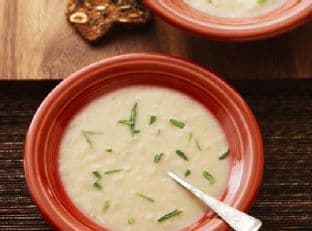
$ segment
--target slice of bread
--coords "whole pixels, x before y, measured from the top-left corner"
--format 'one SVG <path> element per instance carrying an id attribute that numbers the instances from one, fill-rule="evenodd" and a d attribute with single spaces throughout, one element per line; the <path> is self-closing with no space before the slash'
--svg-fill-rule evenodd
<path id="1" fill-rule="evenodd" d="M 141 25 L 146 23 L 150 20 L 151 16 L 150 12 L 144 8 L 142 4 L 138 3 L 138 0 L 68 0 L 67 8 L 65 13 L 68 20 L 82 35 L 86 40 L 93 42 L 98 40 L 104 36 L 108 33 L 112 26 L 117 25 Z"/>

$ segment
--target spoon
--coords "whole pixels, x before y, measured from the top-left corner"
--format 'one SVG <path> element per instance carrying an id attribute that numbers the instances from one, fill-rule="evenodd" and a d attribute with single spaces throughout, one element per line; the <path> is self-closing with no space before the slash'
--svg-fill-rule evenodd
<path id="1" fill-rule="evenodd" d="M 230 225 L 230 227 L 237 231 L 255 231 L 259 230 L 262 225 L 261 221 L 226 204 L 204 193 L 173 173 L 168 171 L 168 176 L 181 185 L 186 189 L 192 193 L 206 204 L 228 224 Z"/>

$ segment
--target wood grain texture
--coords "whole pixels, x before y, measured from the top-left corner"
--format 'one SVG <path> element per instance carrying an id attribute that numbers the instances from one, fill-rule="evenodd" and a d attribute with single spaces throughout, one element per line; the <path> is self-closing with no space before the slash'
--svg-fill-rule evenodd
<path id="1" fill-rule="evenodd" d="M 312 32 L 312 22 L 290 33 L 275 38 L 262 41 L 245 43 L 228 43 L 211 41 L 202 38 L 194 37 L 171 26 L 156 17 L 153 23 L 144 28 L 129 30 L 117 30 L 110 34 L 97 45 L 91 45 L 84 41 L 67 22 L 64 15 L 66 0 L 32 0 L 31 2 L 23 0 L 0 0 L 0 79 L 62 79 L 82 67 L 102 59 L 131 52 L 161 52 L 175 55 L 190 59 L 210 68 L 217 73 L 228 79 L 243 78 L 255 78 L 259 79 L 276 78 L 308 78 L 312 76 Z"/>
<path id="2" fill-rule="evenodd" d="M 256 201 L 249 213 L 262 220 L 264 224 L 263 230 L 272 231 L 311 230 L 312 218 L 312 160 L 311 156 L 312 150 L 312 80 L 249 80 L 231 82 L 238 88 L 253 110 L 261 127 L 265 146 L 265 173 L 262 186 Z M 36 109 L 42 100 L 55 85 L 58 81 L 22 81 L 18 82 L 10 81 L 0 81 L 0 230 L 14 231 L 23 230 L 52 230 L 41 216 L 32 201 L 27 190 L 23 173 L 22 151 L 24 139 L 27 128 Z"/>

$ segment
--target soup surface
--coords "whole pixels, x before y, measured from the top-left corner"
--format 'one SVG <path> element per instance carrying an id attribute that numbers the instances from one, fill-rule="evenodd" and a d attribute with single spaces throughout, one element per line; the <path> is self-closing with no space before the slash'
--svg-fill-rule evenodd
<path id="1" fill-rule="evenodd" d="M 229 172 L 228 144 L 224 133 L 214 116 L 202 105 L 193 99 L 181 93 L 164 88 L 157 87 L 135 86 L 114 91 L 95 100 L 88 105 L 73 118 L 66 130 L 60 148 L 59 169 L 62 182 L 67 193 L 75 205 L 85 214 L 99 224 L 114 231 L 171 231 L 190 225 L 195 222 L 207 211 L 207 207 L 178 185 L 167 176 L 167 171 L 173 171 L 208 194 L 217 197 L 222 193 L 226 184 Z M 171 212 L 171 215 L 163 216 Z"/>
<path id="2" fill-rule="evenodd" d="M 271 11 L 275 10 L 280 7 L 288 1 L 286 0 L 183 0 L 188 4 L 194 8 L 209 14 L 221 17 L 252 17 L 262 15 L 270 12 Z"/>

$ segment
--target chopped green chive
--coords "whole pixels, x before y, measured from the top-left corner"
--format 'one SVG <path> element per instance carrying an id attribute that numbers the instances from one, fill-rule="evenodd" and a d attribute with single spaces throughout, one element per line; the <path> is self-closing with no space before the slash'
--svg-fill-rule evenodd
<path id="1" fill-rule="evenodd" d="M 82 135 L 83 135 L 90 148 L 92 148 L 93 145 L 91 140 L 88 134 L 84 131 L 82 131 Z"/>
<path id="2" fill-rule="evenodd" d="M 93 146 L 90 136 L 91 135 L 93 135 L 98 134 L 98 133 L 90 131 L 81 131 L 82 136 L 84 137 L 86 141 L 90 148 L 94 147 Z"/>
<path id="3" fill-rule="evenodd" d="M 258 5 L 259 4 L 263 4 L 266 3 L 267 0 L 257 0 Z"/>
<path id="4" fill-rule="evenodd" d="M 198 141 L 198 139 L 195 140 L 196 147 L 197 147 L 200 152 L 202 149 Z"/>
<path id="5" fill-rule="evenodd" d="M 189 176 L 190 174 L 191 176 L 191 172 L 188 168 L 188 170 L 186 170 L 184 174 L 185 178 Z"/>
<path id="6" fill-rule="evenodd" d="M 230 152 L 230 150 L 227 150 L 227 151 L 222 154 L 222 155 L 217 158 L 220 160 L 222 160 L 228 157 Z"/>
<path id="7" fill-rule="evenodd" d="M 137 113 L 137 104 L 136 102 L 132 108 L 130 118 L 129 120 L 120 120 L 117 122 L 128 126 L 129 126 L 132 136 L 135 134 L 139 133 L 140 131 L 141 130 L 136 130 L 135 128 Z"/>
<path id="8" fill-rule="evenodd" d="M 102 178 L 101 174 L 97 171 L 93 171 L 92 173 L 97 179 L 98 180 L 102 179 Z"/>
<path id="9" fill-rule="evenodd" d="M 122 120 L 118 121 L 118 122 L 125 125 L 131 126 L 135 123 L 133 121 L 125 120 Z"/>
<path id="10" fill-rule="evenodd" d="M 210 184 L 214 184 L 216 182 L 214 177 L 209 173 L 206 171 L 205 172 L 204 170 L 203 175 L 210 183 Z"/>
<path id="11" fill-rule="evenodd" d="M 173 125 L 179 128 L 183 129 L 185 127 L 185 123 L 179 121 L 175 119 L 170 119 L 169 122 Z"/>
<path id="12" fill-rule="evenodd" d="M 137 101 L 132 108 L 130 118 L 130 120 L 134 122 L 135 124 L 137 112 Z"/>
<path id="13" fill-rule="evenodd" d="M 108 175 L 121 172 L 122 171 L 124 170 L 122 169 L 114 169 L 106 171 L 105 170 L 104 174 Z"/>
<path id="14" fill-rule="evenodd" d="M 140 132 L 140 131 L 135 129 L 135 126 L 137 114 L 137 103 L 135 103 L 131 111 L 131 113 L 130 120 L 133 121 L 133 125 L 130 126 L 131 134 L 133 135 Z"/>
<path id="15" fill-rule="evenodd" d="M 173 217 L 178 215 L 182 213 L 182 211 L 176 209 L 176 210 L 173 211 L 169 213 L 164 215 L 157 219 L 159 220 L 156 221 L 161 222 L 162 222 Z"/>
<path id="16" fill-rule="evenodd" d="M 106 152 L 112 152 L 112 149 L 106 149 Z"/>
<path id="17" fill-rule="evenodd" d="M 176 154 L 186 161 L 188 161 L 189 160 L 187 156 L 186 157 L 185 153 L 180 150 L 176 150 Z"/>
<path id="18" fill-rule="evenodd" d="M 145 195 L 142 193 L 137 193 L 136 195 L 152 203 L 155 202 L 153 198 L 150 197 Z"/>
<path id="19" fill-rule="evenodd" d="M 95 182 L 93 185 L 93 187 L 97 189 L 98 190 L 102 190 L 103 187 L 102 186 L 99 182 Z"/>
<path id="20" fill-rule="evenodd" d="M 91 140 L 90 135 L 93 135 L 102 134 L 102 132 L 88 131 L 83 130 L 81 133 L 82 133 L 82 134 L 89 146 L 91 149 L 93 146 L 93 144 Z"/>
<path id="21" fill-rule="evenodd" d="M 89 131 L 83 130 L 82 133 L 84 133 L 88 135 L 96 135 L 103 134 L 103 132 L 95 131 Z"/>
<path id="22" fill-rule="evenodd" d="M 150 119 L 149 123 L 150 125 L 153 124 L 156 120 L 156 116 L 152 115 L 151 117 L 150 115 Z"/>
<path id="23" fill-rule="evenodd" d="M 102 178 L 101 174 L 97 171 L 93 171 L 92 173 L 96 178 L 97 179 L 96 182 L 93 183 L 93 187 L 97 189 L 98 190 L 102 190 L 103 187 L 102 186 L 98 181 L 102 179 Z"/>
<path id="24" fill-rule="evenodd" d="M 110 204 L 109 200 L 107 200 L 104 205 L 103 208 L 103 212 L 105 212 L 109 209 L 110 205 Z"/>
<path id="25" fill-rule="evenodd" d="M 190 131 L 188 139 L 189 141 L 190 142 L 191 142 L 193 137 L 193 133 L 191 132 Z"/>
<path id="26" fill-rule="evenodd" d="M 164 153 L 160 153 L 160 154 L 155 155 L 154 159 L 154 163 L 158 163 L 162 158 L 164 155 Z"/>
<path id="27" fill-rule="evenodd" d="M 132 217 L 131 216 L 128 220 L 128 224 L 134 224 L 135 223 L 135 219 Z"/>

